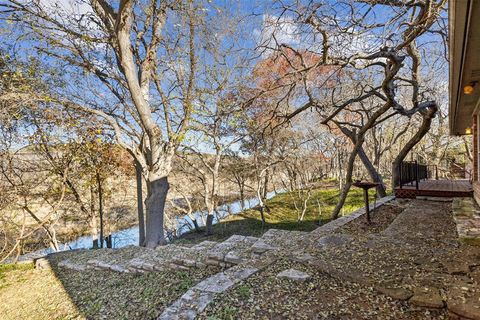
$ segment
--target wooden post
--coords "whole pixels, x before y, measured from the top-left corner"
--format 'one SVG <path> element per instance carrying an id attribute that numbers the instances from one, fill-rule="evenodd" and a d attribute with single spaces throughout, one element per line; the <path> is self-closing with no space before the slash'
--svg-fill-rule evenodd
<path id="1" fill-rule="evenodd" d="M 418 171 L 418 163 L 416 160 L 414 163 L 414 170 L 415 178 L 416 190 L 420 189 L 419 188 L 419 184 Z"/>
<path id="2" fill-rule="evenodd" d="M 368 192 L 368 188 L 363 188 L 364 192 L 365 207 L 366 213 L 367 223 L 370 224 L 370 214 L 369 205 Z"/>
<path id="3" fill-rule="evenodd" d="M 401 190 L 403 185 L 402 181 L 403 178 L 402 175 L 403 160 L 401 164 L 400 162 L 399 169 L 399 176 L 400 188 Z"/>

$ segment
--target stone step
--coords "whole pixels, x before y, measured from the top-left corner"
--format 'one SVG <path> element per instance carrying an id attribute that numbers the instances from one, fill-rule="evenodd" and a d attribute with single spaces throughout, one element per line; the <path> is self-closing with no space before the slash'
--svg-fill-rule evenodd
<path id="1" fill-rule="evenodd" d="M 254 243 L 256 243 L 259 239 L 255 237 L 237 235 L 233 235 L 226 240 L 211 247 L 207 252 L 207 258 L 205 263 L 211 265 L 217 265 L 225 267 L 238 264 L 246 260 L 250 257 L 250 249 Z"/>
<path id="2" fill-rule="evenodd" d="M 304 248 L 310 240 L 310 232 L 295 231 L 278 229 L 270 229 L 264 233 L 260 239 L 252 246 L 254 253 L 261 254 L 267 251 L 279 249 L 290 249 L 294 250 L 298 248 Z"/>
<path id="3" fill-rule="evenodd" d="M 192 246 L 170 244 L 152 249 L 142 247 L 130 246 L 118 249 L 104 249 L 87 251 L 84 258 L 79 261 L 66 261 L 59 266 L 77 270 L 91 269 L 98 270 L 109 270 L 119 272 L 150 272 L 168 269 L 179 269 L 202 268 L 208 265 L 220 266 L 226 268 L 251 260 L 257 259 L 266 252 L 274 250 L 293 249 L 303 246 L 308 236 L 307 232 L 270 229 L 260 238 L 249 236 L 233 235 L 223 242 L 205 241 Z"/>
<path id="4" fill-rule="evenodd" d="M 161 315 L 156 319 L 160 320 L 183 319 L 195 319 L 198 313 L 200 313 L 214 300 L 215 296 L 225 291 L 259 271 L 260 269 L 241 266 L 235 266 L 219 273 L 213 275 L 200 282 L 190 289 L 171 305 L 165 309 Z"/>

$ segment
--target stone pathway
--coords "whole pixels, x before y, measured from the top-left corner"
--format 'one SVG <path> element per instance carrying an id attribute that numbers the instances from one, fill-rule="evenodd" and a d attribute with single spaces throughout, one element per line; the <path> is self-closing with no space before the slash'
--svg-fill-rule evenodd
<path id="1" fill-rule="evenodd" d="M 67 260 L 61 261 L 57 266 L 77 271 L 81 271 L 89 269 L 140 273 L 175 269 L 201 268 L 207 265 L 213 265 L 223 267 L 224 271 L 217 273 L 194 286 L 172 305 L 163 312 L 159 319 L 193 319 L 214 299 L 215 295 L 225 291 L 271 264 L 282 257 L 287 257 L 299 261 L 309 261 L 314 258 L 303 250 L 308 247 L 320 236 L 334 232 L 338 228 L 364 215 L 364 208 L 350 215 L 336 220 L 319 228 L 318 232 L 310 233 L 306 232 L 271 229 L 264 233 L 261 238 L 234 235 L 222 242 L 205 241 L 193 246 L 183 246 L 171 244 L 153 249 L 141 248 L 133 246 L 117 249 L 87 250 L 78 253 L 75 257 L 75 261 Z M 282 275 L 297 280 L 306 280 L 309 276 L 297 270 L 286 270 L 288 274 Z M 394 197 L 388 197 L 377 202 L 377 207 L 391 201 Z"/>
<path id="2" fill-rule="evenodd" d="M 392 214 L 387 227 L 377 226 L 362 226 L 365 210 L 361 209 L 351 215 L 340 218 L 309 233 L 305 232 L 270 229 L 260 238 L 235 235 L 222 242 L 205 241 L 193 246 L 183 246 L 172 244 L 152 249 L 130 247 L 113 250 L 109 249 L 79 252 L 74 261 L 66 260 L 59 263 L 61 267 L 79 271 L 89 269 L 105 269 L 120 272 L 151 272 L 172 269 L 202 268 L 208 265 L 221 266 L 223 270 L 197 284 L 163 312 L 159 319 L 195 319 L 218 295 L 226 292 L 280 259 L 285 259 L 308 266 L 339 281 L 354 283 L 365 289 L 372 288 L 379 294 L 423 308 L 438 309 L 446 308 L 453 319 L 480 319 L 480 248 L 466 244 L 460 245 L 457 236 L 457 229 L 471 237 L 471 229 L 466 228 L 468 218 L 476 223 L 480 220 L 472 205 L 466 199 L 456 200 L 452 203 L 429 198 L 424 200 L 398 201 L 391 205 Z M 276 274 L 278 278 L 286 278 L 292 281 L 307 282 L 311 275 L 295 268 L 286 268 Z M 389 203 L 394 197 L 388 197 L 377 201 L 377 207 Z M 460 210 L 467 212 L 473 211 L 472 215 L 458 214 Z"/>
<path id="3" fill-rule="evenodd" d="M 202 312 L 206 308 L 208 304 L 212 302 L 216 294 L 220 293 L 225 291 L 237 283 L 245 279 L 260 270 L 257 268 L 246 268 L 242 266 L 236 266 L 216 274 L 202 281 L 189 290 L 179 299 L 162 313 L 158 319 L 161 320 L 173 320 L 180 319 L 184 320 L 195 319 L 198 313 Z"/>
<path id="4" fill-rule="evenodd" d="M 480 247 L 459 244 L 456 232 L 456 226 L 452 215 L 450 203 L 430 201 L 412 200 L 402 213 L 383 231 L 377 234 L 342 235 L 340 230 L 333 236 L 322 238 L 310 248 L 310 254 L 315 257 L 310 263 L 326 273 L 340 280 L 355 282 L 365 286 L 374 287 L 378 292 L 399 300 L 408 300 L 411 305 L 428 308 L 442 308 L 446 306 L 451 316 L 457 319 L 480 319 Z"/>
<path id="5" fill-rule="evenodd" d="M 457 231 L 460 241 L 467 244 L 480 245 L 480 210 L 476 204 L 473 198 L 456 198 L 453 202 L 452 206 L 454 217 L 457 227 Z"/>

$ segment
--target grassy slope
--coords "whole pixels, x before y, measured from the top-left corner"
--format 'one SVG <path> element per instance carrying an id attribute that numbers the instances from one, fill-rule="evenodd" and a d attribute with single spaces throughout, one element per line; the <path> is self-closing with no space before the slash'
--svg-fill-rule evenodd
<path id="1" fill-rule="evenodd" d="M 226 218 L 214 226 L 214 235 L 207 238 L 211 240 L 223 240 L 234 234 L 256 236 L 260 236 L 270 228 L 274 228 L 290 230 L 311 231 L 319 226 L 319 220 L 322 224 L 329 221 L 332 212 L 338 200 L 339 192 L 337 188 L 327 187 L 329 188 L 322 188 L 314 189 L 308 203 L 307 210 L 304 221 L 298 222 L 298 213 L 293 203 L 292 194 L 286 193 L 277 195 L 267 202 L 270 209 L 270 213 L 266 213 L 266 225 L 262 226 L 260 215 L 259 211 L 251 209 L 239 214 L 230 216 Z M 359 208 L 364 206 L 363 190 L 356 188 L 352 188 L 348 196 L 342 212 L 345 216 Z M 196 242 L 205 240 L 206 238 L 203 234 L 192 232 L 185 235 L 176 242 Z M 370 201 L 373 202 L 375 190 L 370 190 Z M 319 211 L 318 202 L 321 204 L 321 216 Z M 300 209 L 302 204 L 298 202 Z"/>
<path id="2" fill-rule="evenodd" d="M 0 266 L 0 319 L 115 319 L 153 319 L 159 316 L 163 309 L 171 304 L 191 287 L 216 270 L 198 269 L 186 271 L 158 272 L 139 274 L 126 274 L 109 271 L 98 271 L 90 270 L 82 272 L 53 268 L 53 270 L 37 270 L 31 265 L 14 265 Z M 57 260 L 64 259 L 69 253 L 58 255 Z"/>
<path id="3" fill-rule="evenodd" d="M 0 266 L 0 319 L 83 319 L 114 318 L 118 319 L 149 318 L 157 316 L 165 306 L 169 305 L 192 285 L 204 277 L 209 273 L 198 271 L 194 272 L 158 273 L 134 275 L 128 275 L 111 272 L 90 271 L 81 273 L 69 271 L 32 270 L 32 265 Z M 239 215 L 231 216 L 214 226 L 215 235 L 209 239 L 221 240 L 235 234 L 259 236 L 270 228 L 276 228 L 309 231 L 317 228 L 319 219 L 325 224 L 337 202 L 339 191 L 330 187 L 313 191 L 304 221 L 297 223 L 297 214 L 290 194 L 279 194 L 267 202 L 272 211 L 266 215 L 267 225 L 262 227 L 259 211 L 248 210 Z M 363 197 L 361 189 L 352 188 L 344 208 L 345 215 L 363 206 Z M 204 236 L 193 233 L 180 241 L 194 242 L 206 240 Z M 322 213 L 320 217 L 317 200 L 321 203 Z"/>

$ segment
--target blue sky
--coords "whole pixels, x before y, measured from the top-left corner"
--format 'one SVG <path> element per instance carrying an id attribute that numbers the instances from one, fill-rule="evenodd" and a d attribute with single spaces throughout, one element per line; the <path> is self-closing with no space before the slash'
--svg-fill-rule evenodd
<path id="1" fill-rule="evenodd" d="M 271 34 L 262 30 L 262 24 L 266 18 L 276 19 L 280 13 L 278 9 L 281 2 L 260 0 L 212 0 L 211 4 L 206 5 L 209 15 L 216 15 L 215 9 L 228 8 L 232 11 L 232 4 L 239 15 L 245 17 L 241 25 L 242 37 L 237 45 L 247 49 L 252 49 L 257 45 L 257 41 Z M 14 27 L 10 37 L 2 37 L 2 47 L 12 54 L 16 54 L 23 58 L 36 53 L 32 49 L 39 44 L 34 41 L 13 41 L 23 37 L 23 30 L 17 25 L 8 24 L 5 20 L 0 20 L 0 28 L 10 29 Z M 287 13 L 281 22 L 287 25 L 286 31 L 277 33 L 277 38 L 286 43 L 296 46 L 312 49 L 312 45 L 307 38 L 300 37 L 296 38 L 297 27 L 292 23 L 291 14 Z M 100 84 L 91 77 L 82 83 L 82 79 L 77 79 L 78 75 L 73 68 L 63 65 L 66 79 L 74 84 L 75 88 L 68 89 L 80 91 L 90 88 L 97 88 L 99 93 L 111 98 L 106 88 Z M 384 30 L 374 29 L 354 43 L 350 43 L 346 48 L 353 51 L 359 50 L 361 46 L 378 46 L 377 40 L 383 41 L 382 34 Z M 77 6 L 71 6 L 71 0 L 40 0 L 45 5 L 58 4 L 66 10 L 80 14 L 90 11 L 89 7 L 83 3 Z M 388 20 L 395 11 L 384 6 L 377 6 L 368 18 L 366 22 L 382 22 Z M 419 40 L 420 47 L 425 46 L 428 51 L 436 48 L 429 43 L 435 38 L 431 36 L 425 36 Z M 59 66 L 56 60 L 42 55 L 38 57 L 45 63 L 55 67 Z M 327 0 L 328 4 L 334 5 L 333 8 L 341 13 L 346 14 L 335 0 Z M 433 56 L 427 54 L 425 62 L 442 63 L 441 59 L 436 61 Z M 227 46 L 233 44 L 232 40 L 226 39 L 222 45 Z M 446 75 L 445 63 L 445 72 L 439 75 L 439 81 Z M 282 3 L 293 3 L 293 1 L 282 1 Z M 208 56 L 204 62 L 210 63 Z M 304 0 L 304 4 L 309 3 L 309 0 Z M 364 4 L 360 8 L 367 8 Z"/>

